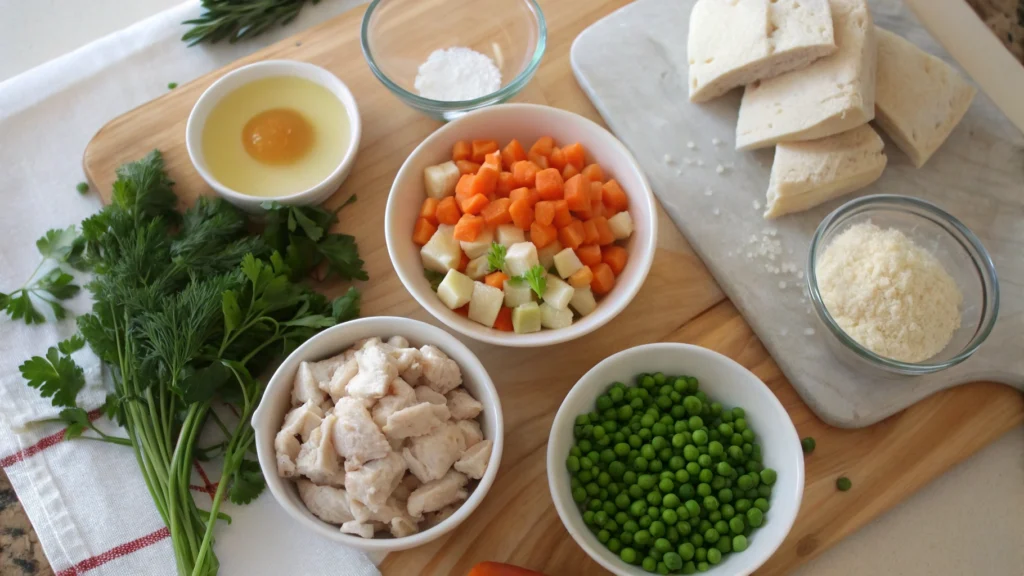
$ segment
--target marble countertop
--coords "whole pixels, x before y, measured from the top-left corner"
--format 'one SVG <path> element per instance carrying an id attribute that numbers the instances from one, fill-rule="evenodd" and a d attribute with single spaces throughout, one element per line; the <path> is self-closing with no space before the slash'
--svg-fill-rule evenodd
<path id="1" fill-rule="evenodd" d="M 49 565 L 32 527 L 5 473 L 0 469 L 0 573 L 9 576 L 50 576 L 54 574 Z"/>

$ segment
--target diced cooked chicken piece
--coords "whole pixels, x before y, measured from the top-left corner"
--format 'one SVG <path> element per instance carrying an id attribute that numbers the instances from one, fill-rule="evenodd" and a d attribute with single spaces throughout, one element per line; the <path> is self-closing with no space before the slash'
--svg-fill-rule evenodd
<path id="1" fill-rule="evenodd" d="M 359 368 L 355 357 L 347 360 L 340 366 L 335 371 L 331 379 L 325 384 L 321 384 L 321 388 L 330 395 L 331 399 L 336 402 L 341 398 L 348 395 L 346 391 L 346 386 L 358 372 Z"/>
<path id="2" fill-rule="evenodd" d="M 341 532 L 360 536 L 360 537 L 369 539 L 372 538 L 375 532 L 375 526 L 371 523 L 362 523 L 354 520 L 352 521 L 348 521 L 341 525 Z"/>
<path id="3" fill-rule="evenodd" d="M 425 402 L 433 404 L 445 405 L 447 404 L 447 400 L 445 396 L 424 385 L 415 387 L 414 390 L 415 396 L 418 402 Z"/>
<path id="4" fill-rule="evenodd" d="M 411 364 L 407 369 L 400 372 L 400 376 L 408 383 L 411 385 L 416 386 L 420 383 L 423 373 L 423 366 L 420 359 Z"/>
<path id="5" fill-rule="evenodd" d="M 474 420 L 461 420 L 456 422 L 456 424 L 464 436 L 465 444 L 467 449 L 475 445 L 483 439 L 482 431 L 479 423 Z"/>
<path id="6" fill-rule="evenodd" d="M 385 524 L 390 523 L 394 518 L 408 515 L 405 502 L 399 500 L 395 498 L 389 498 L 382 504 L 378 506 L 376 510 L 372 510 L 362 502 L 349 494 L 349 502 L 352 513 L 356 521 L 364 523 L 371 522 Z"/>
<path id="7" fill-rule="evenodd" d="M 397 348 L 392 350 L 391 355 L 395 362 L 396 367 L 400 374 L 409 370 L 412 366 L 420 361 L 421 355 L 419 350 L 415 348 Z"/>
<path id="8" fill-rule="evenodd" d="M 427 482 L 441 478 L 459 457 L 465 449 L 465 440 L 461 431 L 457 426 L 448 422 L 434 432 L 429 434 L 412 438 L 409 442 L 409 446 L 403 449 L 402 453 L 411 472 L 422 482 Z"/>
<path id="9" fill-rule="evenodd" d="M 326 394 L 321 389 L 321 380 L 318 378 L 314 369 L 314 363 L 306 362 L 302 362 L 299 366 L 293 385 L 291 397 L 292 406 L 298 406 L 310 401 L 318 405 L 326 398 Z M 331 380 L 328 376 L 327 381 Z"/>
<path id="10" fill-rule="evenodd" d="M 397 349 L 400 348 L 409 348 L 409 343 L 407 339 L 401 336 L 396 335 L 388 339 L 386 343 L 391 346 Z"/>
<path id="11" fill-rule="evenodd" d="M 381 398 L 386 394 L 390 384 L 399 374 L 393 358 L 379 343 L 378 344 L 366 347 L 357 354 L 358 372 L 347 384 L 346 389 L 347 395 L 359 398 Z"/>
<path id="12" fill-rule="evenodd" d="M 392 449 L 384 435 L 374 422 L 365 406 L 356 398 L 347 397 L 339 399 L 332 414 L 337 417 L 332 429 L 334 447 L 338 454 L 345 458 L 347 467 L 355 468 L 368 461 L 385 457 Z"/>
<path id="13" fill-rule="evenodd" d="M 388 416 L 402 409 L 409 407 L 418 403 L 415 393 L 413 388 L 406 383 L 403 379 L 399 377 L 392 381 L 387 395 L 380 399 L 373 407 L 371 411 L 372 418 L 377 425 L 382 428 L 386 424 Z"/>
<path id="14" fill-rule="evenodd" d="M 423 513 L 436 511 L 466 498 L 468 494 L 463 488 L 468 482 L 468 478 L 462 473 L 450 470 L 440 479 L 428 482 L 414 491 L 409 497 L 408 506 L 408 513 L 414 517 L 420 517 Z"/>
<path id="15" fill-rule="evenodd" d="M 490 459 L 493 446 L 493 441 L 489 440 L 483 440 L 465 451 L 460 458 L 454 465 L 454 469 L 464 474 L 473 479 L 480 479 L 484 474 Z"/>
<path id="16" fill-rule="evenodd" d="M 417 522 L 412 518 L 408 516 L 400 516 L 393 519 L 390 523 L 390 531 L 393 537 L 398 538 L 410 536 L 419 532 L 419 528 Z"/>
<path id="17" fill-rule="evenodd" d="M 420 363 L 423 367 L 423 376 L 425 383 L 438 393 L 445 394 L 458 386 L 462 384 L 462 375 L 458 364 L 452 360 L 443 352 L 435 346 L 425 345 L 420 349 L 421 355 Z"/>
<path id="18" fill-rule="evenodd" d="M 328 414 L 323 420 L 320 427 L 314 430 L 307 441 L 303 443 L 296 459 L 295 469 L 297 474 L 304 476 L 315 483 L 320 485 L 345 486 L 345 473 L 333 444 L 331 429 L 335 425 L 336 417 L 332 414 Z"/>
<path id="19" fill-rule="evenodd" d="M 309 511 L 322 520 L 326 522 L 339 525 L 354 520 L 349 504 L 349 496 L 344 489 L 317 485 L 305 479 L 298 479 L 297 484 L 299 496 Z"/>
<path id="20" fill-rule="evenodd" d="M 347 471 L 345 481 L 345 488 L 352 496 L 363 503 L 374 512 L 378 511 L 399 484 L 406 470 L 407 466 L 401 455 L 391 452 L 385 457 L 367 462 L 356 470 Z"/>
<path id="21" fill-rule="evenodd" d="M 420 403 L 396 412 L 389 416 L 383 430 L 388 437 L 403 438 L 410 438 L 429 434 L 439 429 L 450 417 L 448 408 L 443 405 L 427 403 Z"/>
<path id="22" fill-rule="evenodd" d="M 299 455 L 301 443 L 297 437 L 301 437 L 302 441 L 308 440 L 310 433 L 319 426 L 323 416 L 321 408 L 311 400 L 291 410 L 286 416 L 282 428 L 276 436 L 274 445 L 276 454 L 279 474 L 283 477 L 292 477 L 295 473 L 295 460 Z"/>
<path id="23" fill-rule="evenodd" d="M 464 388 L 457 388 L 447 393 L 447 406 L 452 418 L 456 420 L 465 420 L 474 419 L 479 415 L 483 408 L 482 404 L 474 398 Z"/>
<path id="24" fill-rule="evenodd" d="M 389 444 L 394 452 L 401 453 L 402 448 L 404 448 L 407 439 L 401 438 L 386 437 Z"/>
<path id="25" fill-rule="evenodd" d="M 371 337 L 356 341 L 352 347 L 357 350 L 363 350 L 367 349 L 371 347 L 380 347 L 383 343 L 382 339 L 378 337 Z"/>
<path id="26" fill-rule="evenodd" d="M 427 527 L 432 527 L 437 525 L 452 516 L 459 507 L 459 502 L 445 507 L 438 511 L 426 514 L 425 517 L 425 523 Z"/>

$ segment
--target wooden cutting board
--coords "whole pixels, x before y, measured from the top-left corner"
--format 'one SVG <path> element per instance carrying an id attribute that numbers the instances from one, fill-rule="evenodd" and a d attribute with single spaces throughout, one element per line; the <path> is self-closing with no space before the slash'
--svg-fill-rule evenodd
<path id="1" fill-rule="evenodd" d="M 760 573 L 782 575 L 856 530 L 1024 419 L 1024 397 L 1004 386 L 976 383 L 936 395 L 883 422 L 862 430 L 842 430 L 828 426 L 811 413 L 667 216 L 661 211 L 659 249 L 644 288 L 628 309 L 606 327 L 576 342 L 543 349 L 505 349 L 467 341 L 491 373 L 502 397 L 506 428 L 506 446 L 498 478 L 481 507 L 454 532 L 423 547 L 390 555 L 380 567 L 384 575 L 460 575 L 482 560 L 508 561 L 555 576 L 605 574 L 576 546 L 558 520 L 547 489 L 544 453 L 551 421 L 563 397 L 578 378 L 601 359 L 624 348 L 656 341 L 690 342 L 720 351 L 751 369 L 771 387 L 788 410 L 801 436 L 815 436 L 819 448 L 807 461 L 807 484 L 802 511 L 786 543 Z M 231 67 L 273 57 L 308 61 L 331 70 L 351 88 L 360 106 L 364 128 L 361 147 L 352 175 L 328 205 L 334 206 L 354 192 L 360 200 L 341 213 L 340 228 L 356 237 L 371 280 L 361 284 L 364 315 L 401 315 L 437 324 L 408 295 L 390 266 L 381 224 L 390 184 L 407 154 L 439 124 L 405 107 L 374 78 L 361 57 L 359 42 L 360 8 L 243 59 Z M 160 147 L 184 203 L 210 191 L 190 165 L 184 146 L 184 129 L 188 112 L 203 90 L 225 71 L 219 71 L 198 79 L 108 123 L 87 147 L 83 167 L 94 188 L 108 194 L 116 166 Z M 582 29 L 626 3 L 621 0 L 541 0 L 549 26 L 548 51 L 534 80 L 517 100 L 542 103 L 571 110 L 600 122 L 599 117 L 573 79 L 569 64 L 569 46 Z M 853 491 L 836 493 L 833 480 L 841 474 L 853 479 Z M 323 289 L 333 297 L 347 286 L 330 284 Z"/>

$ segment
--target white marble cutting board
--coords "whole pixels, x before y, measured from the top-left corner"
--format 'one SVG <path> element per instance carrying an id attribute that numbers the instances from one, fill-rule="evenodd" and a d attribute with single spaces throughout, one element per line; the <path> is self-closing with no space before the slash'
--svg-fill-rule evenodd
<path id="1" fill-rule="evenodd" d="M 734 151 L 734 130 L 740 95 L 739 90 L 705 105 L 688 103 L 686 43 L 690 12 L 695 0 L 638 0 L 585 29 L 572 46 L 571 61 L 575 76 L 613 132 L 630 148 L 645 170 L 660 201 L 805 400 L 825 422 L 847 428 L 868 426 L 942 389 L 979 379 L 1002 382 L 1024 390 L 1024 137 L 981 92 L 964 119 L 944 145 L 923 168 L 918 169 L 886 138 L 889 164 L 881 179 L 866 189 L 801 214 L 766 222 L 761 216 L 773 153 L 771 149 L 749 152 Z M 989 249 L 999 275 L 1002 303 L 995 330 L 971 359 L 941 373 L 917 377 L 885 377 L 843 364 L 831 353 L 825 339 L 831 337 L 818 322 L 805 295 L 803 278 L 811 236 L 824 216 L 854 196 L 876 193 L 905 194 L 934 202 L 964 222 Z M 876 24 L 893 31 L 946 60 L 951 60 L 899 1 L 869 1 Z M 758 256 L 748 258 L 751 237 L 780 241 L 781 253 L 774 261 Z M 793 265 L 792 273 L 766 271 L 765 266 Z"/>

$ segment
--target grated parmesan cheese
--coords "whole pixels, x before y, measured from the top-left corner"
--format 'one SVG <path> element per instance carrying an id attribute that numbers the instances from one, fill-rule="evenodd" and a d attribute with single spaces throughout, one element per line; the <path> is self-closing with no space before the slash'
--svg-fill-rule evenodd
<path id="1" fill-rule="evenodd" d="M 960 324 L 960 307 L 963 297 L 955 282 L 936 257 L 895 229 L 882 229 L 869 222 L 853 225 L 836 237 L 823 253 L 817 263 L 818 286 L 825 306 L 840 327 L 854 340 L 879 355 L 905 362 L 921 362 L 937 354 L 949 343 Z"/>

